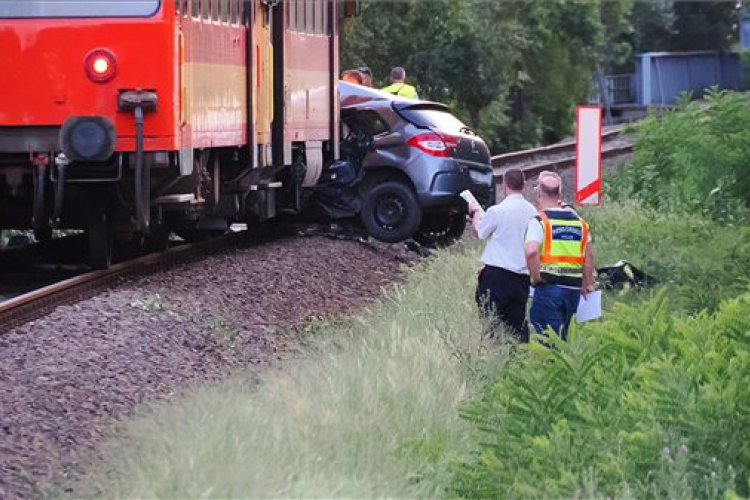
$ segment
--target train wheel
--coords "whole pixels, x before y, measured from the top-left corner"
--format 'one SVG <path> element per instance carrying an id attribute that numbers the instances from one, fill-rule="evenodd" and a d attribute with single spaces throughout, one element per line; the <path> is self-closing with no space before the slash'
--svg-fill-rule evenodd
<path id="1" fill-rule="evenodd" d="M 168 246 L 169 238 L 171 231 L 167 225 L 163 224 L 151 224 L 149 235 L 145 237 L 142 242 L 142 247 L 147 253 L 160 252 L 166 250 Z"/>
<path id="2" fill-rule="evenodd" d="M 89 258 L 91 266 L 96 269 L 106 269 L 111 265 L 113 253 L 114 239 L 110 218 L 106 210 L 102 209 L 94 209 L 89 212 L 87 216 L 87 231 L 89 250 Z"/>
<path id="3" fill-rule="evenodd" d="M 42 226 L 44 227 L 35 228 L 33 231 L 34 237 L 37 242 L 45 243 L 50 241 L 52 238 L 52 229 L 48 226 Z"/>

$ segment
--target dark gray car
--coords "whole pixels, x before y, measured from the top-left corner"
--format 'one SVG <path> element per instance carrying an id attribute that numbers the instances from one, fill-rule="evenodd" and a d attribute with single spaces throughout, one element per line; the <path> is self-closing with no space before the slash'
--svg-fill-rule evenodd
<path id="1" fill-rule="evenodd" d="M 341 114 L 344 133 L 342 137 L 342 155 L 358 159 L 364 175 L 360 188 L 361 204 L 360 216 L 364 226 L 373 237 L 386 242 L 396 242 L 411 237 L 428 244 L 447 244 L 460 237 L 466 225 L 466 206 L 459 193 L 468 188 L 484 207 L 494 203 L 494 183 L 488 148 L 483 140 L 450 113 L 449 108 L 443 104 L 402 98 L 342 82 L 340 86 L 342 98 Z"/>

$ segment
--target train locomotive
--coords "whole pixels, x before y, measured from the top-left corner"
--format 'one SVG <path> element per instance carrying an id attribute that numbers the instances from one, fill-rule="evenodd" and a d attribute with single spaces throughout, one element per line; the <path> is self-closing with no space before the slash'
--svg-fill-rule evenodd
<path id="1" fill-rule="evenodd" d="M 32 229 L 37 240 L 46 241 L 55 229 L 83 229 L 87 235 L 91 265 L 101 268 L 109 266 L 115 241 L 127 239 L 148 247 L 163 247 L 171 230 L 187 238 L 210 231 L 223 231 L 234 221 L 256 223 L 274 217 L 281 207 L 299 211 L 302 189 L 315 185 L 324 167 L 338 157 L 339 132 L 338 73 L 338 19 L 357 13 L 353 0 L 135 0 L 128 1 L 2 0 L 0 4 L 0 55 L 4 68 L 0 90 L 0 229 Z"/>

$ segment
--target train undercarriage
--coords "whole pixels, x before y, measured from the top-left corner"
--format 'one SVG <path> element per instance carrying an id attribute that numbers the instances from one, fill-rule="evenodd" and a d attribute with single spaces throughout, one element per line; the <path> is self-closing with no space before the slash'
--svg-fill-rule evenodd
<path id="1" fill-rule="evenodd" d="M 247 168 L 252 162 L 248 147 L 215 149 L 194 151 L 192 161 L 185 161 L 180 152 L 145 152 L 137 165 L 136 153 L 116 153 L 105 162 L 91 164 L 72 162 L 63 154 L 55 152 L 7 155 L 0 157 L 0 229 L 32 230 L 36 241 L 45 242 L 51 238 L 54 230 L 83 230 L 87 234 L 90 264 L 98 269 L 111 265 L 114 247 L 127 241 L 145 251 L 164 249 L 172 232 L 187 240 L 195 240 L 227 230 L 232 223 L 239 222 L 255 225 L 274 217 L 279 209 L 300 210 L 303 185 L 306 173 L 304 147 L 302 143 L 294 145 L 293 165 Z"/>

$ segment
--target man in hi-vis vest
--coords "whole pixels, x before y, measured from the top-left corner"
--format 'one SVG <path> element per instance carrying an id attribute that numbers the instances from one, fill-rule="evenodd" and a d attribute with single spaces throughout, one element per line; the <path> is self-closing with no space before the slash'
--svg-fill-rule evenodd
<path id="1" fill-rule="evenodd" d="M 586 296 L 593 288 L 594 258 L 588 224 L 571 209 L 561 207 L 559 202 L 562 184 L 559 176 L 552 174 L 540 179 L 535 189 L 537 201 L 540 210 L 538 215 L 530 220 L 525 237 L 525 253 L 534 294 L 530 311 L 530 322 L 537 333 L 543 333 L 547 328 L 551 328 L 565 341 L 570 322 L 577 309 L 581 295 Z"/>
<path id="2" fill-rule="evenodd" d="M 415 87 L 406 83 L 406 73 L 403 67 L 394 67 L 391 71 L 390 77 L 392 84 L 382 89 L 381 90 L 392 94 L 414 99 L 418 99 L 418 96 Z"/>

